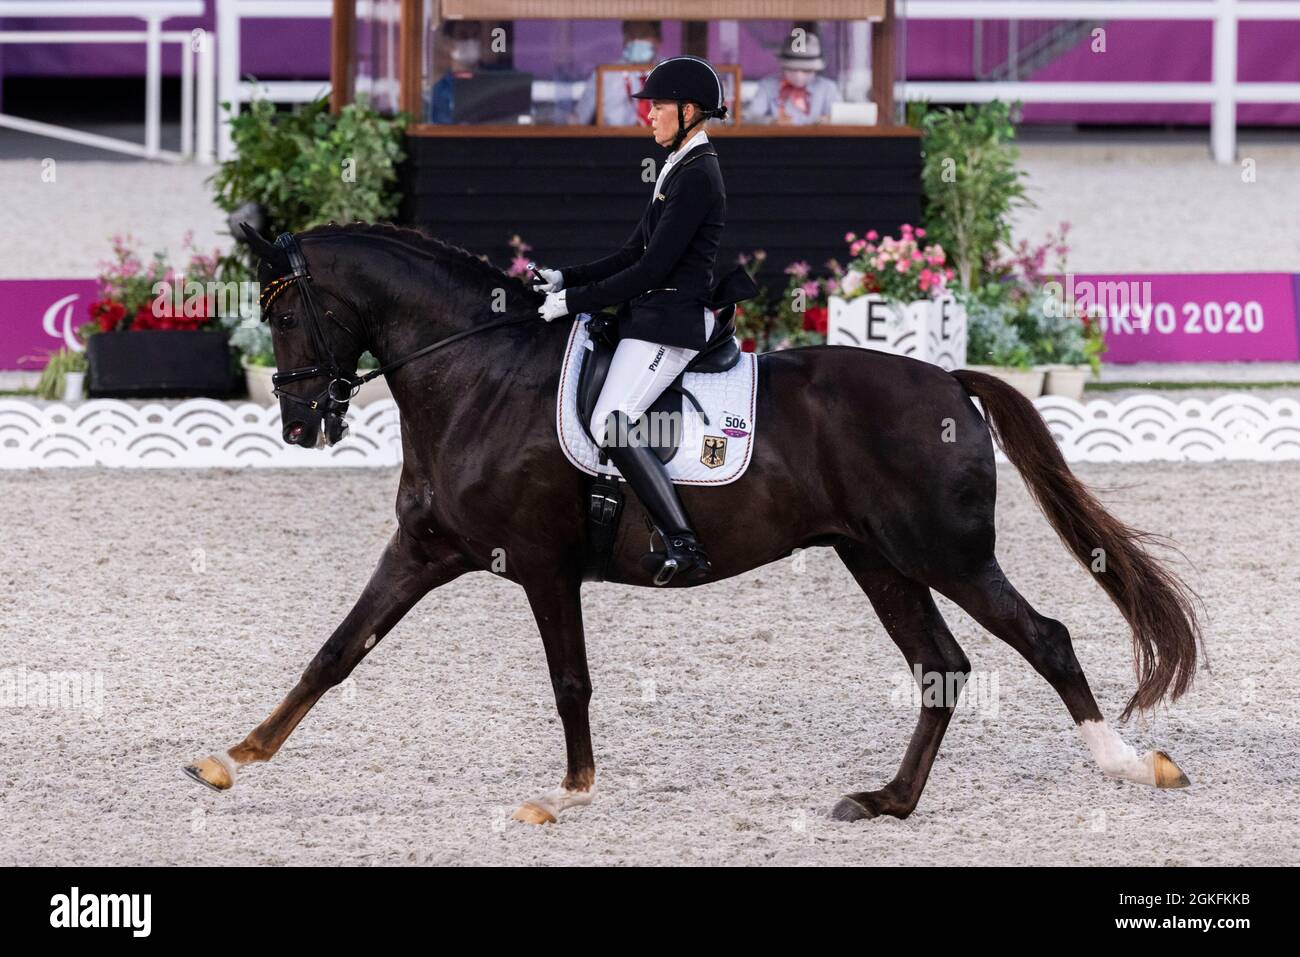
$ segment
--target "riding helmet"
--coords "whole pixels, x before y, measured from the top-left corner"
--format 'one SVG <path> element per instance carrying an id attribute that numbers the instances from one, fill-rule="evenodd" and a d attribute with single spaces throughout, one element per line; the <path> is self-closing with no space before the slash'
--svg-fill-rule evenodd
<path id="1" fill-rule="evenodd" d="M 698 57 L 682 55 L 663 60 L 652 69 L 642 89 L 633 95 L 634 98 L 654 99 L 696 103 L 710 116 L 725 117 L 727 110 L 724 101 L 722 84 L 717 74 L 708 62 Z"/>

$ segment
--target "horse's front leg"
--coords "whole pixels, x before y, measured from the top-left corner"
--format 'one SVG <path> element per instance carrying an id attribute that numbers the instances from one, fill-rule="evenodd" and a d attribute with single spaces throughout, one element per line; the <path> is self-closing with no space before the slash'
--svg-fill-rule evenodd
<path id="1" fill-rule="evenodd" d="M 374 573 L 352 610 L 314 657 L 295 687 L 266 720 L 256 727 L 242 742 L 224 752 L 196 761 L 184 769 L 192 778 L 221 791 L 233 786 L 239 766 L 270 759 L 316 702 L 330 688 L 345 680 L 352 670 L 429 590 L 456 578 L 472 567 L 463 556 L 445 547 L 417 542 L 399 528 L 388 544 Z"/>
<path id="2" fill-rule="evenodd" d="M 557 706 L 564 728 L 567 753 L 567 772 L 560 786 L 525 801 L 513 814 L 514 820 L 532 824 L 555 823 L 561 811 L 571 807 L 590 804 L 594 791 L 595 772 L 588 717 L 588 706 L 592 690 L 587 666 L 580 595 L 581 576 L 557 572 L 521 579 L 541 634 Z"/>

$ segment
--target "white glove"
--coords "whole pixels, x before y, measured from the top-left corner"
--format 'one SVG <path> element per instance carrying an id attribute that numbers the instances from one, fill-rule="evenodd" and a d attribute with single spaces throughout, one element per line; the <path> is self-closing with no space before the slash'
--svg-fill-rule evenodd
<path id="1" fill-rule="evenodd" d="M 567 315 L 568 309 L 566 301 L 567 291 L 549 292 L 544 303 L 538 310 L 541 317 L 548 322 Z"/>
<path id="2" fill-rule="evenodd" d="M 532 287 L 534 291 L 548 294 L 558 292 L 564 288 L 564 279 L 561 271 L 552 269 L 537 269 L 536 272 L 546 281 L 542 283 L 535 283 Z"/>

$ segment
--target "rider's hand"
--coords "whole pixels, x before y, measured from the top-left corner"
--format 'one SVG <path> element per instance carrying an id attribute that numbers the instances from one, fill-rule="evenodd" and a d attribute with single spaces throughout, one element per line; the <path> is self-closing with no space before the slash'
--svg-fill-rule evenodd
<path id="1" fill-rule="evenodd" d="M 566 290 L 557 292 L 551 292 L 547 294 L 545 302 L 538 310 L 540 316 L 547 322 L 568 315 L 568 309 L 566 301 Z"/>
<path id="2" fill-rule="evenodd" d="M 563 275 L 561 271 L 552 269 L 537 269 L 536 271 L 546 282 L 533 284 L 534 291 L 548 294 L 558 292 L 564 288 Z"/>

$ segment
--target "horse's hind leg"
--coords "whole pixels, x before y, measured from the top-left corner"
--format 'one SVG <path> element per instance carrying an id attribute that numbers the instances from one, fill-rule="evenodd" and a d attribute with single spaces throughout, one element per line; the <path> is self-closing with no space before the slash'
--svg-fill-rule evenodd
<path id="1" fill-rule="evenodd" d="M 858 544 L 836 545 L 837 552 L 868 597 L 882 623 L 924 685 L 936 682 L 943 691 L 936 703 L 931 694 L 923 694 L 920 715 L 904 758 L 894 779 L 881 790 L 849 794 L 840 800 L 831 813 L 838 820 L 857 820 L 886 814 L 905 819 L 918 803 L 966 677 L 970 671 L 970 663 L 948 629 L 925 585 L 901 574 L 874 549 Z"/>
<path id="2" fill-rule="evenodd" d="M 239 766 L 272 758 L 296 726 L 326 691 L 344 680 L 352 670 L 429 590 L 454 579 L 470 568 L 459 554 L 417 543 L 399 529 L 388 544 L 373 575 L 353 608 L 313 659 L 295 687 L 266 719 L 242 741 L 227 751 L 198 760 L 184 769 L 191 777 L 215 789 L 224 790 L 233 786 Z"/>
<path id="3" fill-rule="evenodd" d="M 1156 750 L 1140 756 L 1105 721 L 1074 653 L 1070 634 L 1061 622 L 1042 616 L 1015 589 L 992 556 L 975 573 L 934 585 L 937 589 L 964 608 L 977 622 L 1017 650 L 1052 685 L 1064 702 L 1094 758 L 1106 775 L 1164 788 L 1186 787 L 1189 780 L 1166 753 Z"/>

